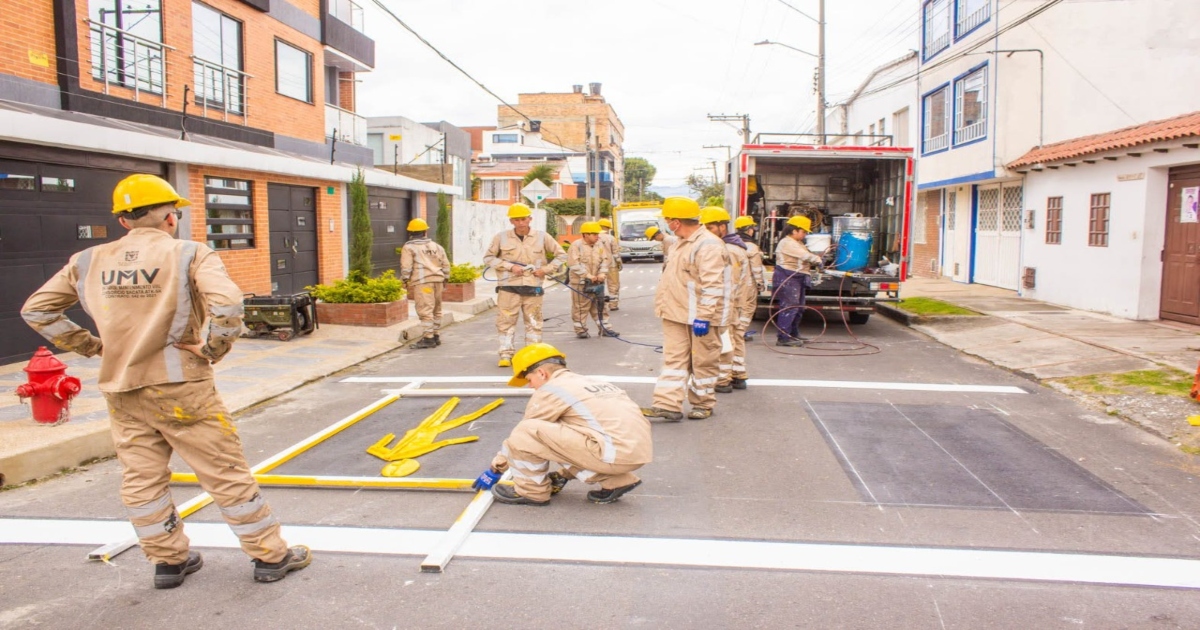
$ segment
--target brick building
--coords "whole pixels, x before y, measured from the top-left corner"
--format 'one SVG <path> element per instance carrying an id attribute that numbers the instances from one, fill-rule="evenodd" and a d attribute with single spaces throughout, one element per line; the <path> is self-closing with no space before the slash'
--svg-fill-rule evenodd
<path id="1" fill-rule="evenodd" d="M 364 119 L 355 113 L 355 76 L 374 67 L 374 42 L 362 32 L 362 11 L 352 0 L 140 0 L 14 0 L 16 7 L 0 16 L 5 35 L 0 50 L 0 279 L 0 361 L 28 356 L 43 341 L 25 326 L 17 313 L 25 297 L 80 249 L 119 238 L 124 232 L 110 213 L 112 185 L 133 171 L 165 176 L 193 205 L 185 209 L 180 237 L 205 242 L 219 251 L 235 281 L 245 292 L 286 294 L 345 275 L 348 183 L 359 166 L 365 167 L 377 232 L 397 232 L 396 224 L 423 213 L 432 193 L 457 189 L 373 170 Z M 91 322 L 81 310 L 70 315 L 85 325 Z"/>
<path id="2" fill-rule="evenodd" d="M 551 142 L 577 152 L 585 152 L 588 146 L 590 131 L 591 148 L 597 152 L 596 163 L 574 173 L 579 188 L 578 197 L 584 197 L 587 178 L 586 173 L 591 173 L 593 183 L 599 182 L 600 197 L 612 201 L 614 205 L 622 201 L 622 184 L 624 168 L 624 127 L 612 106 L 601 96 L 601 83 L 590 83 L 588 92 L 584 92 L 582 85 L 575 85 L 571 93 L 536 93 L 518 94 L 517 107 L 521 113 L 506 105 L 498 106 L 498 128 L 516 127 L 540 132 Z"/>

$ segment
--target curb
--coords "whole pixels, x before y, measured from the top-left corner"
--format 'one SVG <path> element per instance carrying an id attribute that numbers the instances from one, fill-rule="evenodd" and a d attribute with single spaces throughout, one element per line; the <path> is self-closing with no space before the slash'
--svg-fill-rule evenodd
<path id="1" fill-rule="evenodd" d="M 934 316 L 913 314 L 886 303 L 876 303 L 875 308 L 877 312 L 893 320 L 910 327 L 918 325 L 929 325 L 942 322 L 965 320 L 983 321 L 992 317 L 982 313 L 975 315 L 938 315 Z"/>

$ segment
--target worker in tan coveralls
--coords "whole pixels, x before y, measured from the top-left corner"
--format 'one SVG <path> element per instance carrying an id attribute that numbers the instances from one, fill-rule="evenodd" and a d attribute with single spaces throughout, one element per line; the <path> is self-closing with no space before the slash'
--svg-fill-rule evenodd
<path id="1" fill-rule="evenodd" d="M 753 218 L 748 216 L 739 216 L 733 223 L 738 236 L 746 246 L 746 249 L 750 263 L 750 267 L 757 291 L 761 293 L 766 289 L 764 273 L 763 253 L 756 241 L 754 235 L 757 226 Z"/>
<path id="2" fill-rule="evenodd" d="M 607 273 L 607 290 L 610 297 L 609 309 L 613 311 L 619 310 L 620 272 L 623 268 L 618 237 L 613 232 L 613 225 L 611 220 L 607 218 L 602 218 L 597 222 L 602 231 L 600 235 L 600 242 L 608 248 L 613 260 Z"/>
<path id="3" fill-rule="evenodd" d="M 603 288 L 612 259 L 609 250 L 598 242 L 602 231 L 597 222 L 585 222 L 580 229 L 581 237 L 572 244 L 568 252 L 567 266 L 570 273 L 569 285 L 572 289 L 572 319 L 577 338 L 589 338 L 588 323 L 589 316 L 597 322 L 599 336 L 619 337 L 619 333 L 613 331 L 608 320 L 607 305 L 601 293 L 593 290 Z"/>
<path id="4" fill-rule="evenodd" d="M 443 247 L 427 237 L 429 226 L 423 219 L 414 218 L 407 225 L 408 238 L 401 250 L 401 262 L 400 279 L 405 283 L 408 295 L 414 302 L 416 311 L 422 326 L 422 338 L 411 346 L 415 349 L 433 348 L 440 345 L 440 327 L 442 316 L 442 294 L 445 281 L 450 273 L 450 262 Z"/>
<path id="5" fill-rule="evenodd" d="M 587 492 L 587 499 L 594 503 L 612 503 L 642 483 L 634 472 L 652 460 L 651 426 L 625 392 L 612 384 L 576 374 L 567 369 L 565 355 L 551 345 L 539 343 L 523 347 L 513 358 L 513 377 L 508 384 L 515 387 L 529 386 L 535 389 L 522 419 L 503 443 L 501 450 L 472 486 L 478 489 L 490 489 L 496 501 L 509 504 L 543 506 L 572 479 L 600 485 L 600 489 Z M 496 483 L 507 469 L 512 471 L 513 486 Z M 549 470 L 551 461 L 562 468 L 556 471 Z"/>
<path id="6" fill-rule="evenodd" d="M 652 406 L 641 410 L 645 416 L 674 422 L 683 419 L 682 408 L 685 395 L 692 407 L 687 417 L 698 420 L 710 418 L 716 405 L 715 389 L 723 332 L 726 336 L 730 313 L 725 298 L 725 281 L 729 255 L 722 241 L 699 225 L 700 207 L 695 201 L 684 197 L 670 197 L 663 202 L 662 211 L 670 230 L 681 239 L 671 248 L 669 258 L 656 292 L 655 315 L 663 321 L 663 367 L 655 386 Z"/>
<path id="7" fill-rule="evenodd" d="M 727 352 L 724 347 L 720 358 L 718 379 L 715 389 L 716 393 L 729 393 L 736 389 L 747 389 L 745 333 L 751 323 L 757 299 L 757 293 L 746 246 L 737 234 L 729 232 L 730 215 L 725 209 L 717 207 L 702 208 L 701 221 L 709 231 L 724 241 L 731 263 L 727 292 L 731 299 L 731 329 L 729 333 L 730 346 Z"/>
<path id="8" fill-rule="evenodd" d="M 672 234 L 665 233 L 656 226 L 652 226 L 646 229 L 645 234 L 648 239 L 660 242 L 661 246 L 663 268 L 665 269 L 671 247 L 678 242 L 678 237 Z"/>
<path id="9" fill-rule="evenodd" d="M 514 228 L 495 235 L 484 257 L 484 264 L 496 271 L 498 277 L 497 296 L 497 330 L 500 340 L 498 367 L 509 367 L 515 350 L 515 336 L 517 320 L 523 316 L 526 343 L 536 343 L 542 340 L 542 326 L 543 278 L 554 273 L 562 266 L 565 260 L 565 252 L 550 235 L 531 229 L 532 211 L 526 204 L 517 203 L 510 206 L 507 215 Z"/>
<path id="10" fill-rule="evenodd" d="M 235 426 L 214 385 L 213 364 L 225 356 L 242 330 L 242 291 L 231 281 L 217 253 L 202 243 L 174 239 L 184 206 L 191 205 L 165 179 L 138 173 L 118 182 L 113 194 L 113 212 L 129 233 L 119 240 L 89 248 L 71 257 L 67 265 L 26 301 L 21 315 L 33 328 L 60 348 L 86 356 L 102 355 L 98 385 L 108 404 L 113 441 L 123 472 L 121 495 L 144 553 L 155 566 L 154 588 L 175 588 L 204 564 L 200 554 L 191 550 L 169 489 L 171 454 L 176 453 L 193 469 L 254 564 L 255 581 L 274 582 L 311 563 L 312 555 L 306 546 L 289 547 L 280 535 L 280 526 L 250 473 Z M 98 337 L 64 317 L 64 312 L 78 302 L 97 324 Z"/>

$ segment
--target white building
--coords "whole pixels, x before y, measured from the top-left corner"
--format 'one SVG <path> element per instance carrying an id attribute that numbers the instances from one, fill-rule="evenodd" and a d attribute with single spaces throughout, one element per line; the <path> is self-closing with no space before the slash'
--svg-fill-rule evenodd
<path id="1" fill-rule="evenodd" d="M 1020 252 L 1024 295 L 1049 302 L 1135 319 L 1165 319 L 1200 325 L 1200 229 L 1196 205 L 1200 200 L 1200 111 L 1175 118 L 1048 145 L 1033 150 L 1007 166 L 1024 175 L 1025 209 Z"/>
<path id="2" fill-rule="evenodd" d="M 921 130 L 917 179 L 920 204 L 942 215 L 942 273 L 961 281 L 1018 289 L 1021 264 L 1022 214 L 1026 198 L 1022 174 L 1006 167 L 1034 147 L 1200 110 L 1200 93 L 1181 78 L 1200 76 L 1200 43 L 1192 29 L 1178 27 L 1200 21 L 1200 2 L 1188 0 L 1093 1 L 1064 0 L 923 0 L 919 5 L 921 24 L 920 70 L 917 78 Z"/>
<path id="3" fill-rule="evenodd" d="M 366 138 L 367 146 L 372 150 L 375 167 L 403 172 L 403 167 L 438 165 L 452 169 L 450 182 L 464 192 L 462 196 L 469 196 L 471 151 L 469 133 L 447 122 L 431 123 L 420 123 L 402 116 L 368 117 Z"/>

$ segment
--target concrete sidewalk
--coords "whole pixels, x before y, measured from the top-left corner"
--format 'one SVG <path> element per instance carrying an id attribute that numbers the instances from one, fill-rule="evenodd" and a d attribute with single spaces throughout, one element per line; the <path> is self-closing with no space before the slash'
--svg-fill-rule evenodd
<path id="1" fill-rule="evenodd" d="M 1133 321 L 1097 313 L 1063 307 L 1017 296 L 1016 292 L 977 284 L 964 284 L 945 279 L 910 278 L 904 285 L 902 298 L 925 297 L 937 299 L 981 313 L 983 317 L 914 317 L 885 304 L 879 311 L 947 345 L 1036 380 L 1158 369 L 1165 366 L 1193 374 L 1200 359 L 1200 327 L 1163 321 Z M 1091 403 L 1103 406 L 1110 415 L 1119 415 L 1164 438 L 1179 442 L 1195 438 L 1195 432 L 1187 425 L 1186 416 L 1200 412 L 1200 407 L 1185 399 L 1163 396 L 1097 396 L 1069 391 Z M 1052 384 L 1056 389 L 1065 390 L 1059 383 Z"/>
<path id="2" fill-rule="evenodd" d="M 403 346 L 419 323 L 411 301 L 409 319 L 387 328 L 323 325 L 312 334 L 284 342 L 271 339 L 240 339 L 229 356 L 214 366 L 218 389 L 231 412 L 236 413 L 321 378 Z M 21 404 L 14 391 L 25 379 L 24 362 L 0 366 L 0 450 L 0 485 L 12 485 L 49 475 L 89 460 L 114 455 L 105 400 L 97 388 L 100 357 L 86 358 L 70 353 L 57 355 L 69 366 L 67 373 L 83 381 L 83 392 L 72 401 L 70 421 L 57 426 L 38 425 L 31 418 L 29 405 Z M 494 295 L 480 291 L 481 297 L 462 303 L 444 303 L 443 325 L 465 320 L 494 306 Z"/>

